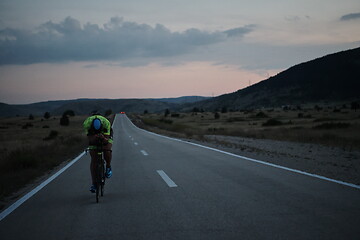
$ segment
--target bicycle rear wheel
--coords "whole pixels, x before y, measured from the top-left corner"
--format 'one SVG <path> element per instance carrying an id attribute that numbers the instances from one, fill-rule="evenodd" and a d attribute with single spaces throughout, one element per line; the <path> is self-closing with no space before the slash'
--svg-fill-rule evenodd
<path id="1" fill-rule="evenodd" d="M 96 189 L 96 201 L 98 204 L 99 200 L 99 186 L 97 186 Z"/>
<path id="2" fill-rule="evenodd" d="M 102 183 L 103 168 L 103 164 L 100 163 L 104 160 L 102 160 L 102 157 L 99 153 L 98 157 L 98 161 L 96 167 L 96 201 L 98 204 L 99 200 L 99 195 L 103 196 Z"/>
<path id="3" fill-rule="evenodd" d="M 104 164 L 102 164 L 101 167 L 101 180 L 100 191 L 102 197 L 104 195 L 105 179 L 105 171 Z"/>

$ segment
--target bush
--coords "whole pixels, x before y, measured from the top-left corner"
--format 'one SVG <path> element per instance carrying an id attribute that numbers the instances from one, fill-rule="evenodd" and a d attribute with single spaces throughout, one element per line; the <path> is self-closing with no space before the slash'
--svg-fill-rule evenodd
<path id="1" fill-rule="evenodd" d="M 256 114 L 255 117 L 260 118 L 266 118 L 269 116 L 267 115 L 263 112 L 260 112 Z"/>
<path id="2" fill-rule="evenodd" d="M 280 121 L 275 119 L 271 119 L 267 120 L 264 124 L 263 122 L 262 126 L 279 126 L 284 124 Z"/>
<path id="3" fill-rule="evenodd" d="M 171 124 L 174 122 L 172 120 L 166 119 L 160 119 L 159 121 L 167 124 Z"/>
<path id="4" fill-rule="evenodd" d="M 347 123 L 342 123 L 340 122 L 336 123 L 330 122 L 332 123 L 325 123 L 312 127 L 315 129 L 325 129 L 327 130 L 332 129 L 341 129 L 350 127 L 351 124 Z"/>
<path id="5" fill-rule="evenodd" d="M 45 112 L 44 117 L 45 119 L 49 119 L 51 116 L 49 112 Z"/>
<path id="6" fill-rule="evenodd" d="M 214 115 L 215 120 L 216 119 L 219 119 L 220 117 L 220 115 L 217 111 Z"/>
<path id="7" fill-rule="evenodd" d="M 58 135 L 58 132 L 53 130 L 49 133 L 49 136 L 44 138 L 43 140 L 46 140 L 44 141 L 49 140 L 55 139 Z"/>
<path id="8" fill-rule="evenodd" d="M 33 127 L 33 124 L 29 123 L 27 123 L 21 127 L 23 128 L 21 129 L 26 129 L 30 127 Z"/>
<path id="9" fill-rule="evenodd" d="M 75 114 L 73 110 L 66 110 L 63 114 L 63 115 L 70 116 L 75 116 Z"/>
<path id="10" fill-rule="evenodd" d="M 61 119 L 60 120 L 60 125 L 65 126 L 69 126 L 70 122 L 70 121 L 67 115 L 63 115 Z"/>
<path id="11" fill-rule="evenodd" d="M 29 116 L 29 120 L 34 120 L 34 117 L 31 113 Z"/>

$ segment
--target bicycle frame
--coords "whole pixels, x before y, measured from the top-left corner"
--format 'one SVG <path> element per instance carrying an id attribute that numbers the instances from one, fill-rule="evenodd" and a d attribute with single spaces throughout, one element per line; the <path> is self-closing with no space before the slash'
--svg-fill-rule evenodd
<path id="1" fill-rule="evenodd" d="M 104 168 L 105 161 L 103 157 L 103 149 L 102 145 L 98 145 L 96 149 L 95 148 L 96 154 L 96 159 L 95 172 L 96 192 L 96 201 L 98 204 L 99 200 L 99 195 L 102 196 L 103 196 L 104 192 L 105 180 L 105 166 Z"/>

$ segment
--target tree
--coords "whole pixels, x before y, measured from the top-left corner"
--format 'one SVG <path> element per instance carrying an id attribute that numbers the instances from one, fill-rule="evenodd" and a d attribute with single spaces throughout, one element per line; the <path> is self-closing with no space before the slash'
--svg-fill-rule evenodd
<path id="1" fill-rule="evenodd" d="M 215 112 L 214 117 L 215 119 L 219 119 L 220 118 L 220 114 L 217 112 Z"/>
<path id="2" fill-rule="evenodd" d="M 34 120 L 34 117 L 31 113 L 29 116 L 29 120 Z"/>
<path id="3" fill-rule="evenodd" d="M 351 109 L 355 111 L 356 113 L 356 110 L 360 108 L 360 104 L 357 102 L 352 102 L 351 105 Z"/>
<path id="4" fill-rule="evenodd" d="M 70 116 L 75 116 L 75 114 L 73 110 L 66 110 L 63 114 L 63 115 Z"/>
<path id="5" fill-rule="evenodd" d="M 44 117 L 45 119 L 49 119 L 51 116 L 49 112 L 45 112 Z"/>
<path id="6" fill-rule="evenodd" d="M 226 106 L 222 107 L 221 113 L 227 113 L 228 111 Z"/>
<path id="7" fill-rule="evenodd" d="M 148 110 L 144 110 L 144 115 L 147 114 L 148 114 Z"/>
<path id="8" fill-rule="evenodd" d="M 192 112 L 196 113 L 200 112 L 199 108 L 195 107 L 194 107 L 192 111 Z"/>
<path id="9" fill-rule="evenodd" d="M 166 118 L 170 113 L 170 110 L 168 109 L 166 109 L 165 112 L 164 116 L 165 115 Z"/>
<path id="10" fill-rule="evenodd" d="M 64 126 L 68 126 L 70 123 L 69 117 L 67 115 L 63 115 L 60 120 L 60 125 Z"/>

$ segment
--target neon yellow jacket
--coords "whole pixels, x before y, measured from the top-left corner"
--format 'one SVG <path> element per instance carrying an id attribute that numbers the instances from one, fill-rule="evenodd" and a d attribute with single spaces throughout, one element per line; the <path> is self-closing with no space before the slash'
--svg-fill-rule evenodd
<path id="1" fill-rule="evenodd" d="M 91 125 L 94 119 L 96 118 L 100 119 L 101 122 L 103 127 L 102 128 L 102 134 L 106 135 L 110 135 L 111 133 L 111 124 L 108 119 L 100 115 L 95 115 L 87 118 L 83 123 L 83 127 L 85 131 L 86 134 L 89 134 L 89 130 L 91 129 Z"/>

